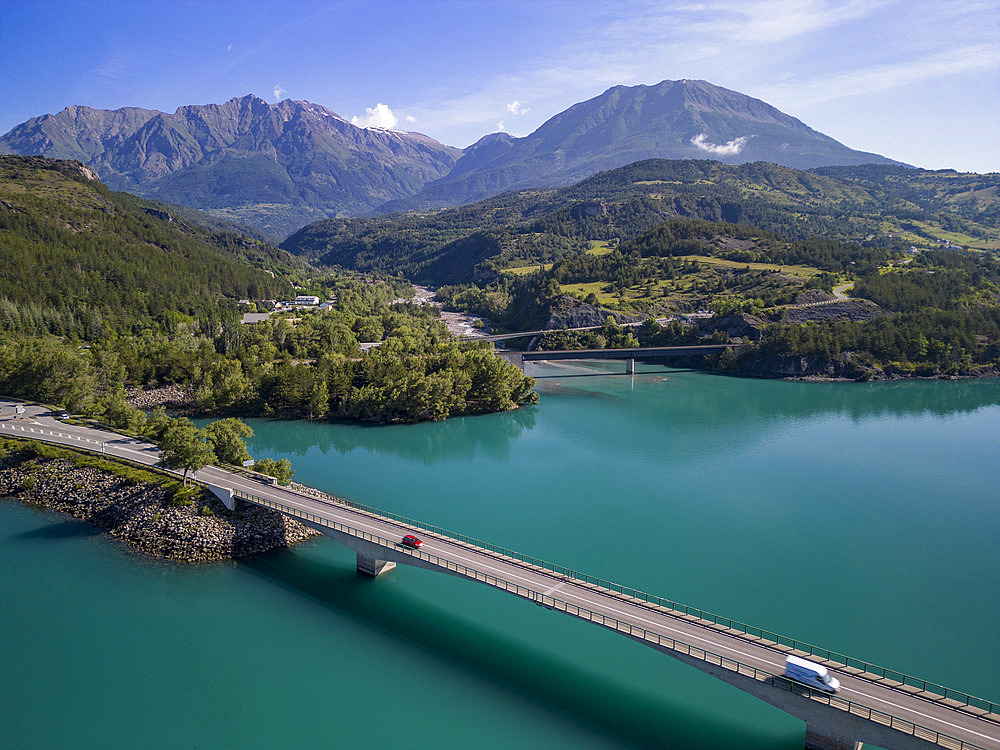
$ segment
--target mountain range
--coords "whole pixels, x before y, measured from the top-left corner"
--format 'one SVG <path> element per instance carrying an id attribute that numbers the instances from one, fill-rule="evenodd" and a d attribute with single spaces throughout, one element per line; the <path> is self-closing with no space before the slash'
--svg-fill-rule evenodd
<path id="1" fill-rule="evenodd" d="M 415 193 L 427 182 L 447 174 L 463 152 L 420 134 L 355 126 L 324 106 L 289 99 L 272 105 L 252 95 L 218 105 L 184 106 L 172 114 L 133 108 L 108 111 L 79 106 L 68 107 L 57 114 L 32 118 L 0 138 L 0 152 L 78 160 L 90 165 L 108 187 L 164 202 L 190 206 L 282 236 L 308 222 L 333 215 L 354 215 L 367 212 L 386 201 Z"/>
<path id="2" fill-rule="evenodd" d="M 150 198 L 193 207 L 282 236 L 312 221 L 333 216 L 355 216 L 456 206 L 518 188 L 568 185 L 597 172 L 645 159 L 712 159 L 729 164 L 764 161 L 801 169 L 832 165 L 899 164 L 884 156 L 853 150 L 762 101 L 703 81 L 681 80 L 646 86 L 616 86 L 551 118 L 529 135 L 519 139 L 503 133 L 489 134 L 464 150 L 447 146 L 419 133 L 358 127 L 324 106 L 290 99 L 272 105 L 252 95 L 224 103 L 182 107 L 172 114 L 132 107 L 112 111 L 76 106 L 28 120 L 0 138 L 0 152 L 78 160 L 91 166 L 108 186 Z"/>

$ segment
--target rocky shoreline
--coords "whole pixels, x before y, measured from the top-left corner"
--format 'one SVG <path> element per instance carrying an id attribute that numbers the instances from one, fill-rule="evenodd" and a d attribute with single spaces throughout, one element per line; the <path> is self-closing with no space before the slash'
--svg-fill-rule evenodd
<path id="1" fill-rule="evenodd" d="M 63 513 L 92 523 L 141 553 L 177 562 L 196 563 L 235 559 L 295 544 L 318 535 L 316 531 L 272 510 L 245 504 L 230 512 L 208 492 L 195 493 L 189 498 L 178 498 L 167 488 L 121 476 L 109 471 L 89 466 L 78 466 L 71 459 L 40 457 L 29 449 L 8 448 L 5 455 L 0 455 L 0 496 Z"/>

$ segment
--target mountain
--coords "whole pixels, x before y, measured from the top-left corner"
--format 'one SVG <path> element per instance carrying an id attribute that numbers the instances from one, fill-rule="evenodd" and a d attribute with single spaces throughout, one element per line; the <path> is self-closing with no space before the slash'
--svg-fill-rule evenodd
<path id="1" fill-rule="evenodd" d="M 292 291 L 286 272 L 301 268 L 301 262 L 279 249 L 229 232 L 212 233 L 173 215 L 165 206 L 124 193 L 111 192 L 86 165 L 76 162 L 6 155 L 0 158 L 0 330 L 37 334 L 50 333 L 90 340 L 112 330 L 142 330 L 189 318 L 218 322 L 223 310 L 235 317 L 238 299 L 274 299 Z"/>
<path id="2" fill-rule="evenodd" d="M 645 159 L 713 159 L 729 164 L 764 161 L 799 169 L 836 165 L 899 164 L 882 156 L 851 149 L 760 100 L 702 81 L 665 81 L 652 86 L 616 86 L 553 117 L 525 138 L 481 141 L 465 153 L 448 175 L 434 181 L 414 196 L 391 201 L 378 210 L 384 213 L 415 209 L 435 209 L 483 199 L 509 189 L 570 184 L 595 173 Z"/>
<path id="3" fill-rule="evenodd" d="M 206 210 L 222 218 L 252 225 L 281 237 L 306 223 L 333 215 L 357 215 L 382 203 L 416 193 L 425 183 L 448 174 L 462 152 L 418 133 L 357 127 L 324 106 L 289 99 L 272 105 L 254 96 L 245 96 L 220 105 L 183 106 L 173 114 L 134 108 L 108 111 L 73 105 L 56 114 L 32 118 L 0 138 L 0 152 L 78 160 L 90 165 L 109 187 L 150 198 Z"/>
<path id="4" fill-rule="evenodd" d="M 499 268 L 545 263 L 586 252 L 592 242 L 623 243 L 669 220 L 678 218 L 748 225 L 795 240 L 821 238 L 871 247 L 928 248 L 956 245 L 983 251 L 1000 250 L 1000 215 L 996 198 L 1000 191 L 1000 175 L 963 174 L 948 170 L 930 171 L 892 165 L 841 167 L 805 171 L 767 163 L 727 165 L 707 160 L 668 161 L 655 158 L 600 173 L 569 187 L 512 191 L 479 202 L 430 213 L 407 213 L 355 219 L 330 219 L 305 226 L 281 244 L 287 251 L 325 265 L 403 274 L 415 280 L 439 285 L 493 276 Z"/>
<path id="5" fill-rule="evenodd" d="M 759 100 L 702 81 L 682 80 L 647 86 L 616 86 L 559 114 L 522 139 L 499 132 L 487 135 L 463 151 L 416 133 L 357 127 L 324 106 L 289 99 L 272 105 L 252 95 L 224 103 L 181 107 L 172 114 L 136 108 L 108 111 L 76 106 L 28 120 L 0 138 L 0 152 L 78 160 L 91 166 L 108 186 L 160 201 L 201 209 L 234 223 L 251 225 L 273 236 L 283 237 L 308 223 L 333 216 L 345 217 L 448 207 L 480 200 L 516 188 L 566 186 L 596 173 L 646 159 L 713 159 L 730 165 L 760 161 L 801 169 L 835 165 L 898 164 L 882 156 L 853 150 Z"/>

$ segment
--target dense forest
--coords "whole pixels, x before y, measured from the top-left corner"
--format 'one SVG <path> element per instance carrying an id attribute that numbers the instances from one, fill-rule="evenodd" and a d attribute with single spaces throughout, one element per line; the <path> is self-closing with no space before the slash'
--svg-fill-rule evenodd
<path id="1" fill-rule="evenodd" d="M 320 272 L 276 248 L 226 231 L 216 233 L 175 217 L 163 206 L 106 189 L 82 165 L 33 157 L 0 157 L 0 332 L 0 393 L 59 405 L 123 427 L 140 418 L 126 403 L 126 387 L 180 386 L 188 395 L 191 407 L 199 413 L 349 418 L 376 421 L 415 421 L 507 409 L 536 400 L 532 380 L 484 348 L 457 342 L 447 331 L 436 308 L 392 302 L 413 290 L 399 280 Z M 329 310 L 299 309 L 251 326 L 240 323 L 241 313 L 307 293 L 333 301 Z M 359 341 L 376 345 L 362 353 Z"/>
<path id="2" fill-rule="evenodd" d="M 934 250 L 907 253 L 822 239 L 790 240 L 748 226 L 674 219 L 608 252 L 566 258 L 526 274 L 505 274 L 493 282 L 442 287 L 437 295 L 447 306 L 490 318 L 499 329 L 528 330 L 552 326 L 551 310 L 569 299 L 573 304 L 601 311 L 605 323 L 595 331 L 547 333 L 537 344 L 542 349 L 683 345 L 728 341 L 731 334 L 742 338 L 740 350 L 705 364 L 721 370 L 751 375 L 821 374 L 862 379 L 875 377 L 996 374 L 1000 369 L 1000 261 L 995 254 Z M 648 314 L 649 318 L 642 326 L 626 329 L 616 326 L 611 315 Z M 853 280 L 853 299 L 837 302 L 829 293 L 836 281 Z M 716 312 L 715 318 L 685 323 L 683 313 L 702 307 Z M 788 371 L 789 360 L 806 357 L 805 369 Z M 794 268 L 813 269 L 799 276 L 789 272 Z"/>

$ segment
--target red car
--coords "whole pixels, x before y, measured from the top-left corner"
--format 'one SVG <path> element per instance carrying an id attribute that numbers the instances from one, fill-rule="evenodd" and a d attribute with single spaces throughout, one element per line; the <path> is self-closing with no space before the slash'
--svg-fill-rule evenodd
<path id="1" fill-rule="evenodd" d="M 423 541 L 417 537 L 413 535 L 408 534 L 402 538 L 402 545 L 413 548 L 418 548 L 423 545 Z"/>

